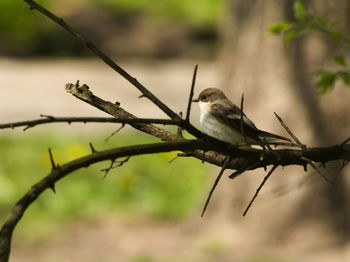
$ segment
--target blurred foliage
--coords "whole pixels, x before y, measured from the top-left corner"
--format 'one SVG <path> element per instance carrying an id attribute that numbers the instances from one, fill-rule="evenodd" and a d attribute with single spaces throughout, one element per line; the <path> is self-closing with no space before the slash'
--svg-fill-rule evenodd
<path id="1" fill-rule="evenodd" d="M 61 0 L 37 0 L 37 2 L 60 17 L 64 18 L 82 33 L 99 45 L 103 46 L 106 41 L 113 42 L 116 35 L 121 35 L 125 38 L 124 32 L 132 33 L 134 29 L 136 36 L 141 37 L 140 28 L 151 31 L 157 29 L 159 36 L 172 29 L 169 25 L 176 25 L 176 30 L 181 27 L 183 31 L 190 32 L 187 37 L 199 35 L 200 37 L 191 40 L 200 41 L 206 40 L 202 36 L 213 38 L 216 34 L 216 25 L 223 6 L 224 0 L 206 0 L 198 1 L 176 0 L 157 1 L 151 0 Z M 21 0 L 0 0 L 0 40 L 2 44 L 0 48 L 0 54 L 7 55 L 38 55 L 63 56 L 72 55 L 78 56 L 92 55 L 66 32 L 43 15 L 29 9 L 28 5 Z M 130 45 L 135 45 L 136 50 L 139 43 L 131 38 Z M 137 31 L 131 25 L 137 24 Z"/>
<path id="2" fill-rule="evenodd" d="M 185 26 L 208 27 L 212 27 L 215 25 L 223 5 L 223 0 L 205 0 L 197 1 L 175 0 L 158 1 L 152 0 L 136 0 L 132 1 L 128 0 L 85 0 L 85 2 L 92 2 L 98 5 L 106 6 L 107 8 L 111 8 L 116 15 L 133 15 L 142 13 L 144 15 L 149 19 L 156 21 L 174 21 L 181 23 Z"/>
<path id="3" fill-rule="evenodd" d="M 133 157 L 122 166 L 112 170 L 105 178 L 101 169 L 109 167 L 110 162 L 99 163 L 88 168 L 79 170 L 75 172 L 56 184 L 56 194 L 49 190 L 45 191 L 27 211 L 18 230 L 32 237 L 44 236 L 58 228 L 68 221 L 79 219 L 85 220 L 114 214 L 118 216 L 138 219 L 149 216 L 153 219 L 180 219 L 190 214 L 194 207 L 199 207 L 208 182 L 208 166 L 195 159 L 183 158 L 169 164 L 169 160 L 176 156 L 176 152 Z M 141 143 L 154 142 L 152 138 L 142 135 L 123 135 L 119 134 L 107 142 L 104 141 L 105 137 L 100 137 L 58 134 L 40 134 L 31 132 L 31 135 L 13 136 L 0 136 L 0 208 L 0 222 L 4 219 L 12 205 L 35 183 L 48 174 L 51 167 L 47 148 L 51 146 L 55 162 L 61 164 L 90 153 L 88 144 L 90 140 L 98 150 L 125 145 Z M 33 231 L 37 232 L 33 236 Z"/>
<path id="4" fill-rule="evenodd" d="M 293 10 L 295 21 L 282 21 L 272 25 L 268 29 L 269 32 L 276 35 L 282 35 L 285 44 L 289 44 L 293 41 L 298 41 L 297 38 L 313 32 L 318 32 L 323 34 L 338 47 L 336 49 L 348 51 L 350 50 L 350 34 L 343 34 L 337 30 L 337 25 L 339 25 L 340 21 L 331 22 L 320 16 L 311 13 L 305 6 L 301 0 L 295 0 L 293 6 Z M 329 70 L 321 69 L 314 72 L 313 75 L 318 78 L 315 85 L 322 94 L 326 93 L 333 88 L 337 80 L 341 80 L 345 86 L 350 86 L 350 70 L 347 64 L 344 54 L 339 54 L 333 57 L 333 61 L 335 66 L 339 67 L 339 70 Z"/>

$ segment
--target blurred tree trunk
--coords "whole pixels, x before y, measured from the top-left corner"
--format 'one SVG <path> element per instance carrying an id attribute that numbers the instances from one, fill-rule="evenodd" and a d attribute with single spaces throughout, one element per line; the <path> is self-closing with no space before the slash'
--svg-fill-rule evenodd
<path id="1" fill-rule="evenodd" d="M 320 66 L 326 66 L 327 60 L 331 60 L 333 56 L 337 55 L 337 47 L 323 39 L 322 36 L 318 36 L 318 40 L 323 46 L 316 56 L 308 55 L 313 51 L 312 42 L 316 40 L 309 37 L 300 38 L 293 43 L 286 50 L 287 59 L 293 86 L 297 96 L 300 101 L 313 134 L 313 138 L 318 146 L 340 142 L 336 130 L 331 130 L 329 123 L 331 121 L 323 111 L 318 100 L 315 87 L 313 85 L 313 80 L 308 73 L 310 69 L 313 70 Z M 349 241 L 350 220 L 348 204 L 346 198 L 346 181 L 342 175 L 335 188 L 330 186 L 325 183 L 309 189 L 304 199 L 299 207 L 299 216 L 309 216 L 313 219 L 318 219 L 321 214 L 325 219 L 330 221 L 339 235 L 340 240 Z M 334 5 L 334 1 L 328 0 L 319 1 L 313 0 L 306 2 L 308 9 L 314 10 L 320 15 L 330 21 L 335 21 L 341 17 L 348 17 L 347 13 L 342 13 L 346 10 L 349 11 L 349 0 L 340 0 Z M 284 14 L 287 20 L 293 21 L 293 14 L 292 10 L 293 0 L 285 1 Z M 329 176 L 334 180 L 336 165 L 333 165 L 321 171 Z"/>
<path id="2" fill-rule="evenodd" d="M 324 61 L 330 61 L 337 50 L 320 36 L 309 36 L 298 39 L 289 46 L 283 46 L 282 39 L 266 33 L 267 26 L 280 21 L 293 19 L 293 0 L 280 1 L 276 0 L 262 0 L 253 2 L 242 0 L 227 0 L 227 13 L 221 24 L 222 42 L 222 48 L 219 55 L 222 77 L 222 87 L 238 104 L 240 95 L 244 91 L 247 102 L 245 106 L 245 112 L 256 117 L 251 117 L 263 129 L 269 129 L 273 117 L 272 110 L 281 112 L 289 126 L 302 141 L 308 145 L 325 145 L 341 141 L 343 134 L 349 133 L 349 118 L 344 119 L 341 123 L 336 115 L 340 113 L 334 108 L 321 105 L 317 91 L 314 87 L 310 72 L 327 66 Z M 295 211 L 294 221 L 307 220 L 321 222 L 327 227 L 332 227 L 334 233 L 338 235 L 339 240 L 347 241 L 349 239 L 350 219 L 348 203 L 346 199 L 346 185 L 342 175 L 335 188 L 321 180 L 316 184 L 309 184 L 306 192 L 300 200 L 294 202 L 294 206 L 289 208 Z M 335 3 L 331 0 L 311 1 L 305 1 L 310 9 L 330 21 L 336 21 L 345 17 L 343 28 L 350 28 L 350 4 L 348 0 L 340 0 Z M 333 166 L 321 171 L 329 176 L 337 171 Z M 340 129 L 347 130 L 341 134 Z"/>

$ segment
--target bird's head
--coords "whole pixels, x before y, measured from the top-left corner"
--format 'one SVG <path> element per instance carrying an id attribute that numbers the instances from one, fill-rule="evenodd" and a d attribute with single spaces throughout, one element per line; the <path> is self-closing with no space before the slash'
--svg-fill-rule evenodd
<path id="1" fill-rule="evenodd" d="M 226 97 L 224 93 L 219 89 L 215 88 L 206 88 L 208 89 L 204 89 L 199 95 L 197 99 L 193 99 L 192 102 L 199 102 L 206 103 L 216 101 L 214 100 L 226 99 Z"/>

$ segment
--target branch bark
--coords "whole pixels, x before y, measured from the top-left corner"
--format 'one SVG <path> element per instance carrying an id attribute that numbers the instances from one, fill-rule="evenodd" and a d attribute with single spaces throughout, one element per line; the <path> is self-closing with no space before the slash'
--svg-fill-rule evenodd
<path id="1" fill-rule="evenodd" d="M 142 118 L 122 118 L 100 117 L 59 117 L 47 115 L 41 115 L 42 118 L 31 120 L 0 124 L 0 129 L 4 129 L 11 128 L 13 129 L 17 127 L 25 127 L 23 131 L 36 126 L 46 124 L 59 123 L 61 122 L 69 124 L 74 123 L 110 123 L 133 124 L 148 124 L 153 123 L 151 124 L 172 125 L 177 125 L 181 124 L 180 121 L 173 120 L 169 119 Z"/>
<path id="2" fill-rule="evenodd" d="M 92 153 L 61 165 L 54 163 L 52 155 L 52 169 L 50 173 L 37 183 L 33 185 L 13 207 L 0 230 L 0 262 L 8 262 L 13 231 L 27 209 L 46 189 L 54 188 L 55 183 L 74 171 L 80 168 L 99 162 L 107 160 L 114 160 L 121 157 L 127 157 L 144 154 L 149 154 L 173 151 L 182 151 L 187 156 L 191 156 L 219 166 L 225 165 L 223 169 L 248 170 L 273 165 L 275 170 L 278 166 L 297 165 L 305 166 L 311 161 L 324 164 L 329 161 L 337 160 L 350 161 L 350 145 L 347 141 L 341 144 L 320 148 L 262 150 L 246 146 L 236 146 L 228 144 L 207 136 L 190 124 L 189 118 L 191 105 L 187 107 L 186 119 L 183 119 L 133 77 L 90 42 L 76 31 L 62 19 L 56 16 L 32 0 L 24 0 L 31 8 L 37 10 L 57 23 L 78 39 L 109 66 L 127 80 L 141 92 L 142 96 L 146 97 L 162 110 L 171 119 L 144 119 L 138 118 L 125 110 L 118 104 L 106 101 L 94 95 L 87 85 L 71 84 L 66 84 L 66 90 L 79 99 L 113 116 L 114 120 L 110 118 L 66 118 L 48 117 L 40 119 L 0 125 L 0 129 L 21 126 L 31 127 L 41 124 L 59 122 L 117 122 L 129 125 L 138 130 L 158 138 L 166 142 L 123 147 L 101 151 L 97 151 L 90 145 Z M 179 134 L 172 133 L 154 125 L 155 124 L 170 124 L 175 125 L 185 130 L 200 140 L 188 140 Z M 195 68 L 191 89 L 189 102 L 193 94 L 196 72 Z M 223 161 L 230 158 L 230 161 Z"/>

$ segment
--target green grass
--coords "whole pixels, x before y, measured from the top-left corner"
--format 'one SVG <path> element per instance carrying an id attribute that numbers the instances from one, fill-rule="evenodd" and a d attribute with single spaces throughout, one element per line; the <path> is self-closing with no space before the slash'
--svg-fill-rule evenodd
<path id="1" fill-rule="evenodd" d="M 204 165 L 198 160 L 186 158 L 179 159 L 170 164 L 168 163 L 176 154 L 176 152 L 153 155 L 132 157 L 125 165 L 111 171 L 105 179 L 101 169 L 109 166 L 110 162 L 103 162 L 90 167 L 76 171 L 56 184 L 56 194 L 49 190 L 45 191 L 27 211 L 19 227 L 21 232 L 26 235 L 31 234 L 35 231 L 37 235 L 46 235 L 51 231 L 56 230 L 67 222 L 79 219 L 90 219 L 107 215 L 113 215 L 130 218 L 137 218 L 148 217 L 152 219 L 180 219 L 184 218 L 200 206 L 208 181 L 208 165 Z M 90 150 L 88 144 L 91 140 L 98 151 L 118 146 L 157 141 L 148 136 L 140 135 L 117 135 L 107 142 L 103 141 L 108 134 L 93 136 L 41 133 L 28 131 L 9 136 L 0 136 L 0 221 L 3 221 L 11 206 L 36 182 L 48 174 L 50 170 L 48 148 L 51 148 L 56 162 L 62 164 L 75 158 L 89 154 Z"/>
<path id="2" fill-rule="evenodd" d="M 160 30 L 167 30 L 170 24 L 175 24 L 192 32 L 209 32 L 213 34 L 217 31 L 217 23 L 223 13 L 224 7 L 224 0 L 204 0 L 198 1 L 176 0 L 65 0 L 56 1 L 50 0 L 37 0 L 37 2 L 60 17 L 65 18 L 69 24 L 71 20 L 70 16 L 76 12 L 84 14 L 85 10 L 90 10 L 94 9 L 107 15 L 110 19 L 106 24 L 124 25 L 136 21 L 140 21 L 149 28 L 159 26 Z M 86 50 L 82 49 L 79 43 L 75 41 L 57 25 L 46 17 L 38 12 L 33 10 L 29 10 L 29 6 L 23 1 L 19 0 L 0 0 L 0 40 L 7 55 L 47 55 L 56 56 L 79 55 L 87 55 Z M 91 38 L 95 34 L 89 33 L 85 33 Z M 78 26 L 73 23 L 73 28 Z M 84 33 L 84 30 L 80 30 L 80 33 Z M 91 31 L 98 31 L 98 28 Z M 85 26 L 92 26 L 88 24 Z"/>

